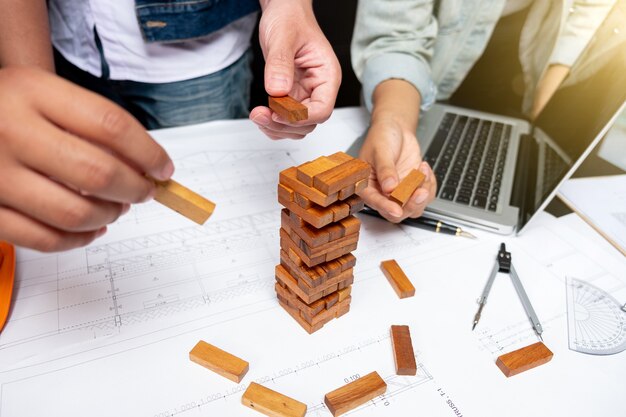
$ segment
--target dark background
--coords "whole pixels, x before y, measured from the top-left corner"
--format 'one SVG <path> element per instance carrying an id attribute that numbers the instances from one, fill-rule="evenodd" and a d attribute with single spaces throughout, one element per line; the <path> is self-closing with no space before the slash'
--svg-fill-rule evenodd
<path id="1" fill-rule="evenodd" d="M 350 59 L 350 45 L 355 17 L 357 0 L 315 0 L 313 3 L 316 17 L 321 28 L 333 47 L 341 65 L 343 78 L 335 107 L 357 106 L 360 104 L 360 85 L 352 69 Z M 267 95 L 263 86 L 263 76 L 264 62 L 258 39 L 258 26 L 252 40 L 254 59 L 252 66 L 254 77 L 251 92 L 251 108 L 260 105 L 267 105 Z"/>

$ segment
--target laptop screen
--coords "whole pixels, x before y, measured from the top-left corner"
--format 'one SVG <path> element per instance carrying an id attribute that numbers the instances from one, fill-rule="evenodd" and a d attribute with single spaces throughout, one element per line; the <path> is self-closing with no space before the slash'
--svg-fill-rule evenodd
<path id="1" fill-rule="evenodd" d="M 530 173 L 525 193 L 518 231 L 520 231 L 532 216 L 546 205 L 562 181 L 569 176 L 604 133 L 626 100 L 626 1 L 619 1 L 599 28 L 559 88 L 550 100 L 535 122 L 533 132 L 535 142 L 525 165 Z"/>

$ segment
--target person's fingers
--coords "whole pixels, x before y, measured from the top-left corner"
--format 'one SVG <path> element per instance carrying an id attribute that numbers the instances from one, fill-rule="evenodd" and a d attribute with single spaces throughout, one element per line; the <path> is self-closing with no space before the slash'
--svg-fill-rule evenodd
<path id="1" fill-rule="evenodd" d="M 334 108 L 342 77 L 341 73 L 341 69 L 332 50 L 328 59 L 330 61 L 328 70 L 323 72 L 323 81 L 312 89 L 311 94 L 309 99 L 302 101 L 308 108 L 309 120 L 316 123 L 323 123 L 330 117 Z"/>
<path id="2" fill-rule="evenodd" d="M 0 230 L 0 239 L 8 241 L 16 245 L 30 248 L 44 252 L 62 251 L 84 246 L 86 246 L 98 237 L 102 236 L 106 231 L 106 227 L 102 227 L 94 231 L 80 232 L 77 233 L 61 231 L 47 226 L 9 208 L 0 206 L 0 223 L 2 227 Z"/>
<path id="3" fill-rule="evenodd" d="M 381 191 L 385 194 L 389 194 L 396 188 L 399 183 L 398 173 L 397 172 L 393 150 L 388 146 L 384 146 L 384 143 L 381 143 L 381 146 L 377 146 L 373 158 L 375 172 Z"/>
<path id="4" fill-rule="evenodd" d="M 19 184 L 19 186 L 0 186 L 0 204 L 6 206 L 52 228 L 64 231 L 75 232 L 93 231 L 113 222 L 123 213 L 124 205 L 100 200 L 81 195 L 35 172 L 23 169 L 11 174 L 12 184 Z"/>
<path id="5" fill-rule="evenodd" d="M 91 143 L 80 139 L 67 132 L 61 131 L 55 126 L 44 121 L 34 121 L 24 134 L 29 135 L 29 151 L 19 154 L 20 160 L 26 165 L 33 169 L 81 191 L 100 198 L 112 201 L 136 203 L 148 200 L 154 192 L 154 184 L 142 175 L 117 158 Z"/>
<path id="6" fill-rule="evenodd" d="M 399 205 L 390 200 L 377 189 L 370 180 L 370 185 L 364 190 L 360 194 L 367 205 L 376 210 L 384 217 L 388 220 L 394 222 L 398 222 L 402 219 L 403 211 Z"/>
<path id="7" fill-rule="evenodd" d="M 286 34 L 278 33 L 268 39 L 266 46 L 264 78 L 265 89 L 268 94 L 272 96 L 284 96 L 289 94 L 293 86 L 294 70 L 294 60 L 296 52 L 295 40 L 293 34 Z M 290 32 L 293 28 L 287 28 Z"/>
<path id="8" fill-rule="evenodd" d="M 296 140 L 302 139 L 307 135 L 305 134 L 278 132 L 267 129 L 263 127 L 259 127 L 260 130 L 271 139 L 275 140 L 286 139 L 298 139 Z"/>
<path id="9" fill-rule="evenodd" d="M 268 108 L 258 107 L 251 112 L 250 117 L 253 122 L 265 133 L 280 138 L 302 138 L 313 131 L 316 127 L 315 124 L 298 125 L 288 124 L 284 124 L 273 120 L 273 117 L 268 117 L 271 112 Z"/>
<path id="10" fill-rule="evenodd" d="M 55 124 L 78 136 L 102 145 L 112 150 L 134 164 L 142 171 L 159 180 L 168 180 L 174 172 L 174 165 L 164 149 L 154 141 L 138 121 L 120 107 L 105 98 L 76 86 L 51 74 L 33 71 L 32 79 L 24 81 L 25 93 L 38 98 L 31 100 L 39 112 Z M 54 100 L 41 99 L 41 97 L 54 97 Z"/>
<path id="11" fill-rule="evenodd" d="M 433 201 L 436 195 L 436 180 L 434 175 L 428 164 L 425 162 L 421 162 L 419 169 L 426 176 L 425 180 L 421 187 L 417 189 L 411 197 L 404 209 L 405 213 L 405 217 L 412 217 L 414 218 L 419 217 L 423 214 L 426 207 L 429 203 Z"/>

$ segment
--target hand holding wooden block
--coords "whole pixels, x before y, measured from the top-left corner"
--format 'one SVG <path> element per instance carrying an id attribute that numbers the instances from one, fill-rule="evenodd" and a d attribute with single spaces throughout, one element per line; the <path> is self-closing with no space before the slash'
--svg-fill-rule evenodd
<path id="1" fill-rule="evenodd" d="M 242 380 L 249 368 L 249 363 L 231 354 L 201 340 L 194 347 L 189 354 L 190 360 L 226 378 L 238 383 Z"/>
<path id="2" fill-rule="evenodd" d="M 326 405 L 332 414 L 336 417 L 349 411 L 386 392 L 387 385 L 377 372 L 373 372 L 352 382 L 326 394 L 324 400 Z"/>
<path id="3" fill-rule="evenodd" d="M 173 180 L 163 181 L 159 181 L 153 180 L 156 186 L 156 193 L 154 199 L 160 203 L 179 213 L 202 226 L 212 214 L 215 208 L 215 204 L 196 193 L 190 190 Z"/>
<path id="4" fill-rule="evenodd" d="M 391 339 L 397 375 L 416 375 L 417 371 L 417 367 L 414 354 L 409 327 L 405 325 L 391 325 Z"/>
<path id="5" fill-rule="evenodd" d="M 296 100 L 289 96 L 279 97 L 275 97 L 269 96 L 269 108 L 285 119 L 292 123 L 308 119 L 308 108 Z"/>
<path id="6" fill-rule="evenodd" d="M 425 175 L 419 171 L 414 168 L 400 183 L 396 188 L 390 195 L 390 199 L 398 204 L 403 207 L 407 204 L 411 196 L 415 191 L 415 190 L 421 186 L 425 179 Z"/>
<path id="7" fill-rule="evenodd" d="M 414 286 L 395 260 L 382 261 L 380 266 L 384 274 L 395 291 L 399 298 L 405 298 L 413 296 L 415 294 L 415 290 Z"/>
<path id="8" fill-rule="evenodd" d="M 302 417 L 306 414 L 307 406 L 303 403 L 272 390 L 254 382 L 252 382 L 242 396 L 242 404 L 270 417 Z"/>
<path id="9" fill-rule="evenodd" d="M 550 361 L 554 354 L 541 342 L 536 343 L 508 353 L 498 357 L 496 364 L 507 377 L 512 376 L 533 368 L 544 364 Z"/>

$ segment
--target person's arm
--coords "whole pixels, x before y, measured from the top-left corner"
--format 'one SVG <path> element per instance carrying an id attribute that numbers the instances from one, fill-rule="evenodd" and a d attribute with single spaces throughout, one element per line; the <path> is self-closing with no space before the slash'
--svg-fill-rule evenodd
<path id="1" fill-rule="evenodd" d="M 268 94 L 274 96 L 290 95 L 307 106 L 309 118 L 305 121 L 291 123 L 281 118 L 265 106 L 258 106 L 251 111 L 250 117 L 269 138 L 276 139 L 289 138 L 300 139 L 329 118 L 332 112 L 341 80 L 341 69 L 332 48 L 319 27 L 313 13 L 312 0 L 261 0 L 262 15 L 259 27 L 259 39 L 266 62 L 265 69 L 265 88 Z"/>
<path id="2" fill-rule="evenodd" d="M 96 94 L 83 89 L 50 73 L 35 68 L 13 67 L 0 70 L 0 239 L 22 246 L 44 251 L 59 251 L 85 245 L 106 231 L 106 225 L 114 221 L 129 208 L 129 204 L 149 200 L 154 192 L 154 183 L 145 176 L 167 181 L 171 176 L 175 167 L 166 153 L 131 115 L 115 104 Z"/>
<path id="3" fill-rule="evenodd" d="M 537 84 L 530 116 L 534 121 L 546 104 L 559 87 L 582 52 L 615 3 L 615 0 L 576 0 L 571 7 L 564 23 L 563 28 L 558 38 L 552 54 L 549 60 L 549 65 L 542 77 Z"/>
<path id="4" fill-rule="evenodd" d="M 10 66 L 35 66 L 54 73 L 54 66 L 49 27 L 46 0 L 0 0 L 0 41 L 0 68 Z"/>
<path id="5" fill-rule="evenodd" d="M 398 222 L 407 217 L 421 216 L 426 205 L 434 199 L 436 190 L 436 179 L 430 167 L 422 161 L 420 149 L 416 137 L 420 107 L 432 104 L 435 98 L 435 91 L 431 77 L 429 63 L 436 35 L 437 25 L 432 13 L 433 1 L 402 1 L 360 0 L 358 9 L 352 45 L 353 68 L 363 85 L 363 92 L 366 105 L 371 111 L 371 124 L 359 156 L 371 164 L 373 169 L 369 184 L 362 194 L 366 203 L 390 221 Z M 404 208 L 390 200 L 388 196 L 411 169 L 418 169 L 427 176 L 424 184 L 416 191 Z"/>
<path id="6" fill-rule="evenodd" d="M 398 222 L 407 217 L 416 217 L 422 214 L 426 205 L 434 199 L 436 188 L 436 179 L 427 163 L 422 161 L 416 136 L 421 100 L 420 94 L 413 85 L 404 80 L 389 79 L 377 85 L 373 95 L 373 108 L 370 127 L 359 157 L 373 166 L 368 186 L 361 195 L 368 205 L 381 213 L 384 217 L 393 222 Z M 421 187 L 417 189 L 404 208 L 389 199 L 388 196 L 412 169 L 419 169 L 426 177 Z"/>
<path id="7" fill-rule="evenodd" d="M 570 67 L 562 64 L 551 64 L 548 68 L 537 86 L 534 97 L 533 106 L 531 112 L 531 120 L 535 120 L 555 92 L 561 84 L 569 72 Z"/>

